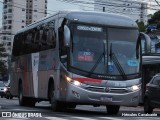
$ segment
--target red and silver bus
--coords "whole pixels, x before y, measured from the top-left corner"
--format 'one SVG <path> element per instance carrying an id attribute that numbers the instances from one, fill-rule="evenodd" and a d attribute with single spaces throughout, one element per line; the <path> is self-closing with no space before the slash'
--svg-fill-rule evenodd
<path id="1" fill-rule="evenodd" d="M 121 105 L 126 106 L 138 106 L 141 87 L 141 52 L 139 32 L 136 22 L 128 17 L 119 15 L 97 12 L 67 11 L 61 11 L 53 15 L 31 24 L 21 30 L 15 35 L 14 39 L 11 62 L 11 94 L 19 97 L 19 105 L 27 105 L 34 106 L 36 102 L 46 100 L 50 101 L 53 110 L 55 111 L 67 108 L 74 108 L 78 105 L 91 105 L 95 106 L 106 105 L 107 112 L 111 114 L 117 114 Z"/>

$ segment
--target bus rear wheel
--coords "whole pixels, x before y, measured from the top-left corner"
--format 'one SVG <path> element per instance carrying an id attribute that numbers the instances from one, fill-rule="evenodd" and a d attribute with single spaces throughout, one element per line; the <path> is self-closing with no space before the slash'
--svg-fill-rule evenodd
<path id="1" fill-rule="evenodd" d="M 107 113 L 113 115 L 118 114 L 120 106 L 116 105 L 108 105 L 106 106 L 107 112 Z"/>
<path id="2" fill-rule="evenodd" d="M 19 85 L 18 97 L 19 101 L 19 105 L 21 106 L 25 106 L 27 101 L 23 96 L 23 90 L 21 82 Z"/>

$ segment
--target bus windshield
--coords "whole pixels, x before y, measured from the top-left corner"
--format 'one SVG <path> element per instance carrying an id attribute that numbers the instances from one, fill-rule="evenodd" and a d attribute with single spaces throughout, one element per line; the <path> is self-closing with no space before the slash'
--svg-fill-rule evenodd
<path id="1" fill-rule="evenodd" d="M 70 53 L 70 65 L 74 68 L 78 70 L 84 71 L 91 74 L 113 75 L 126 75 L 139 73 L 140 59 L 140 57 L 136 59 L 136 47 L 138 36 L 138 30 L 134 29 L 114 28 L 109 28 L 105 27 L 88 25 L 75 24 L 71 27 L 72 35 L 72 47 Z"/>

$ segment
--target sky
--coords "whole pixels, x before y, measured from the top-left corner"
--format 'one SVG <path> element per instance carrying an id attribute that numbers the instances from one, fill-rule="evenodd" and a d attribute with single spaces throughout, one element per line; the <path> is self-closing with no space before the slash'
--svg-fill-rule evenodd
<path id="1" fill-rule="evenodd" d="M 93 10 L 93 6 L 91 5 L 90 4 L 89 8 L 87 8 L 83 6 L 76 5 L 72 3 L 73 4 L 61 2 L 59 2 L 63 0 L 48 0 L 48 4 L 47 9 L 48 7 L 48 12 L 52 14 L 56 11 L 64 9 L 82 9 L 83 11 L 83 9 L 87 10 L 85 9 L 89 10 Z M 2 9 L 3 5 L 0 1 L 0 27 L 3 25 L 1 25 L 2 19 Z M 85 2 L 88 1 L 92 1 L 90 0 L 84 0 Z M 139 1 L 143 1 L 141 0 L 136 0 Z M 1 1 L 2 1 L 4 0 L 0 0 Z M 153 11 L 152 12 L 153 14 Z"/>

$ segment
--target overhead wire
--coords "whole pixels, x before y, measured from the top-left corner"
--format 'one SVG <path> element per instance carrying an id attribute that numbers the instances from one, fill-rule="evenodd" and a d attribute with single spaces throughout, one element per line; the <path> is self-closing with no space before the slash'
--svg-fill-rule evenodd
<path id="1" fill-rule="evenodd" d="M 135 6 L 131 5 L 133 6 L 128 6 L 124 4 L 114 3 L 112 2 L 114 1 L 110 2 L 106 2 L 100 1 L 102 2 L 99 1 L 95 3 L 96 2 L 91 2 L 79 0 L 56 0 L 58 1 L 70 3 L 74 3 L 86 5 L 86 4 L 89 5 L 96 5 L 107 6 L 120 7 L 132 8 L 136 8 L 140 9 L 140 7 L 136 6 Z M 144 9 L 158 10 L 158 9 L 150 7 L 144 7 Z"/>

